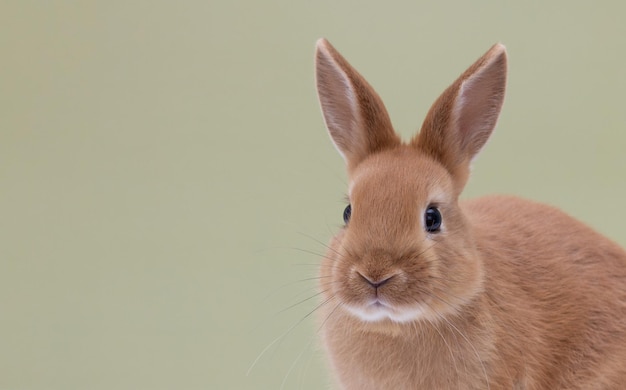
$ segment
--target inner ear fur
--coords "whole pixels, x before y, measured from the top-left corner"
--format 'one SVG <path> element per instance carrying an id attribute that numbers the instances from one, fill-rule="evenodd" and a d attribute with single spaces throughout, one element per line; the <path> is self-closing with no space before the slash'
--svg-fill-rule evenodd
<path id="1" fill-rule="evenodd" d="M 505 47 L 497 43 L 464 72 L 454 83 L 449 86 L 435 102 L 429 111 L 418 135 L 411 141 L 412 145 L 442 164 L 451 173 L 459 194 L 465 185 L 469 176 L 472 161 L 484 146 L 496 125 L 503 102 L 506 88 L 507 59 Z"/>
<path id="2" fill-rule="evenodd" d="M 361 75 L 350 65 L 328 41 L 322 38 L 317 43 L 315 59 L 317 91 L 325 123 L 330 136 L 339 152 L 345 159 L 350 171 L 360 162 L 369 155 L 385 149 L 391 148 L 401 143 L 400 139 L 394 131 L 387 111 L 380 97 Z"/>

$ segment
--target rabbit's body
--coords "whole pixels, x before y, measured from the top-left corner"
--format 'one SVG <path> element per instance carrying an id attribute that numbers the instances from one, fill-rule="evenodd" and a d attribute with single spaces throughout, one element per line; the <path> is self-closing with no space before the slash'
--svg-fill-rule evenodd
<path id="1" fill-rule="evenodd" d="M 417 137 L 404 144 L 394 131 L 381 99 L 367 83 L 327 41 L 319 40 L 316 60 L 317 86 L 325 122 L 334 143 L 346 161 L 350 180 L 348 197 L 350 202 L 344 213 L 345 227 L 333 238 L 320 269 L 320 285 L 323 297 L 320 319 L 324 342 L 335 378 L 344 390 L 428 389 L 546 389 L 626 389 L 626 253 L 619 246 L 555 208 L 512 197 L 496 196 L 461 202 L 458 198 L 469 177 L 470 164 L 492 133 L 504 98 L 506 74 L 506 54 L 503 46 L 497 44 L 465 72 L 433 104 Z"/>
<path id="2" fill-rule="evenodd" d="M 340 382 L 347 389 L 620 389 L 626 387 L 626 270 L 622 248 L 555 208 L 513 197 L 493 196 L 462 202 L 461 207 L 471 224 L 471 230 L 477 246 L 481 249 L 484 272 L 483 290 L 457 314 L 436 320 L 413 323 L 366 323 L 348 313 L 341 313 L 332 305 L 325 305 L 323 339 Z M 502 232 L 507 232 L 504 247 L 491 248 L 493 241 L 503 241 Z M 323 268 L 328 269 L 335 260 L 332 249 Z M 533 225 L 538 223 L 543 227 L 541 236 Z"/>

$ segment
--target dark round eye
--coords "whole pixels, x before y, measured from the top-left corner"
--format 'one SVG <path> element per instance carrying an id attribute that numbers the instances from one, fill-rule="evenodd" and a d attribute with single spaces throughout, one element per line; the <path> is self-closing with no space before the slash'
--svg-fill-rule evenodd
<path id="1" fill-rule="evenodd" d="M 426 231 L 433 233 L 439 231 L 442 223 L 442 217 L 440 212 L 437 208 L 433 206 L 429 206 L 425 212 L 424 217 L 424 222 Z"/>
<path id="2" fill-rule="evenodd" d="M 351 206 L 349 203 L 344 210 L 343 215 L 343 219 L 346 224 L 349 222 L 351 215 Z"/>

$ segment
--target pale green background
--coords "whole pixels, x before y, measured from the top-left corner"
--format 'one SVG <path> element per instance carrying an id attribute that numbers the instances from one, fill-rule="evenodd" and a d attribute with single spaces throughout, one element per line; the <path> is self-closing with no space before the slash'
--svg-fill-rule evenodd
<path id="1" fill-rule="evenodd" d="M 323 359 L 315 342 L 316 324 L 307 314 L 316 306 L 317 297 L 281 311 L 316 292 L 313 278 L 323 245 L 341 222 L 345 184 L 343 163 L 326 136 L 313 85 L 314 40 L 325 35 L 368 78 L 385 100 L 397 128 L 406 138 L 418 127 L 431 102 L 462 71 L 497 40 L 507 45 L 510 57 L 509 90 L 498 129 L 477 163 L 466 196 L 496 192 L 514 193 L 558 205 L 625 245 L 626 189 L 623 172 L 626 165 L 626 43 L 626 2 L 520 1 L 406 1 L 346 2 L 332 1 L 38 1 L 2 1 L 0 9 L 0 389 L 279 389 L 322 389 L 330 387 Z M 302 322 L 264 354 L 247 377 L 246 371 L 265 347 L 303 318 Z"/>

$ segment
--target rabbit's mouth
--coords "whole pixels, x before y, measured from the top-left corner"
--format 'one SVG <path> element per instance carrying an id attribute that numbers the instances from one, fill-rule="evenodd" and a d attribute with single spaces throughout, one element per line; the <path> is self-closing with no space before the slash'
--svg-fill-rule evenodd
<path id="1" fill-rule="evenodd" d="M 424 310 L 421 305 L 417 305 L 410 307 L 395 307 L 379 297 L 375 297 L 364 305 L 360 306 L 346 305 L 349 312 L 365 322 L 375 322 L 385 320 L 391 320 L 395 322 L 404 323 L 414 321 L 423 316 Z"/>
<path id="2" fill-rule="evenodd" d="M 382 308 L 387 307 L 389 306 L 384 303 L 378 298 L 377 298 L 368 306 L 372 306 L 376 308 Z"/>

